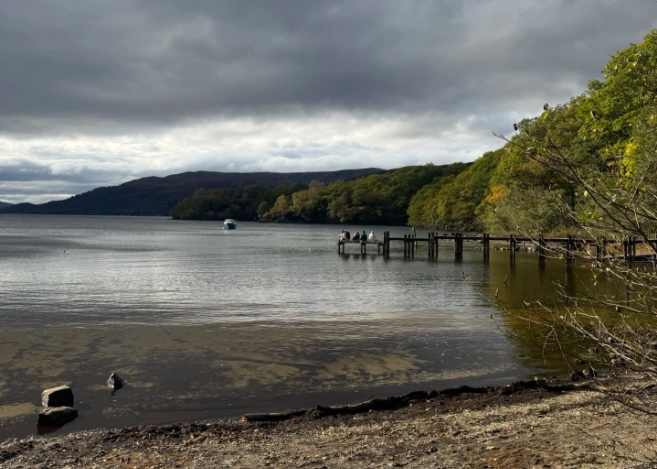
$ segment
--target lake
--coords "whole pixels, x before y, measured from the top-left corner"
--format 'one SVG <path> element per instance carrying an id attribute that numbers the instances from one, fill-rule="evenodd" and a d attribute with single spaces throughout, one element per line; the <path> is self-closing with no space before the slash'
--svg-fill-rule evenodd
<path id="1" fill-rule="evenodd" d="M 530 376 L 563 372 L 564 364 L 507 335 L 516 327 L 509 311 L 528 298 L 555 301 L 555 282 L 564 280 L 567 268 L 556 259 L 540 267 L 535 254 L 520 252 L 512 264 L 506 251 L 492 251 L 488 263 L 475 243 L 467 244 L 462 260 L 455 262 L 452 242 L 440 243 L 438 260 L 427 260 L 426 247 L 420 246 L 415 259 L 404 259 L 398 245 L 388 258 L 371 251 L 362 256 L 357 245 L 347 246 L 345 254 L 337 254 L 337 236 L 344 226 L 266 224 L 238 222 L 238 230 L 224 231 L 220 222 L 173 221 L 165 218 L 21 215 L 0 215 L 0 439 L 26 436 L 37 431 L 35 423 L 42 389 L 63 384 L 72 385 L 80 417 L 57 433 L 93 428 L 232 417 L 255 411 L 272 411 L 355 402 L 422 389 L 433 389 L 465 384 L 499 384 Z M 348 226 L 349 231 L 390 231 L 392 236 L 411 233 L 407 227 Z M 124 389 L 111 396 L 104 383 L 113 371 L 127 381 Z"/>

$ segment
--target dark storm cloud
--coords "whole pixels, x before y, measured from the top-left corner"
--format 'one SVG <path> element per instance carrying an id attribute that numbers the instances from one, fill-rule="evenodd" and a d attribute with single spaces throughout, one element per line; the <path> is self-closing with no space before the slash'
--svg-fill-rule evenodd
<path id="1" fill-rule="evenodd" d="M 224 0 L 61 0 L 54 2 L 25 0 L 0 2 L 0 199 L 63 197 L 101 185 L 107 185 L 146 175 L 164 175 L 187 170 L 285 171 L 374 166 L 385 167 L 473 159 L 499 144 L 489 132 L 508 133 L 512 122 L 537 114 L 546 100 L 555 105 L 583 92 L 588 81 L 598 77 L 609 56 L 635 42 L 656 25 L 657 3 L 645 0 L 400 0 L 392 1 Z"/>
<path id="2" fill-rule="evenodd" d="M 316 2 L 279 0 L 178 2 L 169 0 L 121 1 L 64 0 L 57 2 L 20 1 L 0 4 L 0 132 L 71 131 L 98 133 L 124 131 L 126 126 L 154 126 L 216 115 L 273 114 L 299 111 L 314 113 L 326 109 L 405 112 L 436 110 L 458 113 L 469 112 L 466 105 L 483 108 L 498 100 L 531 95 L 543 87 L 545 95 L 556 95 L 565 77 L 581 86 L 603 66 L 607 56 L 652 26 L 656 4 L 639 1 L 555 0 L 548 2 L 469 1 L 427 0 L 383 2 L 377 0 Z"/>
<path id="3" fill-rule="evenodd" d="M 18 131 L 57 117 L 57 126 L 77 118 L 138 121 L 145 124 L 177 121 L 184 118 L 223 113 L 279 112 L 283 107 L 314 109 L 325 107 L 370 108 L 387 107 L 397 102 L 416 99 L 432 88 L 433 72 L 427 56 L 416 49 L 445 40 L 451 35 L 447 28 L 437 28 L 425 18 L 456 16 L 454 8 L 437 2 L 410 8 L 401 2 L 384 8 L 377 2 L 342 3 L 338 2 L 271 1 L 251 2 L 108 2 L 68 1 L 50 4 L 27 2 L 0 6 L 0 55 L 3 65 L 3 84 L 0 95 L 5 128 Z"/>

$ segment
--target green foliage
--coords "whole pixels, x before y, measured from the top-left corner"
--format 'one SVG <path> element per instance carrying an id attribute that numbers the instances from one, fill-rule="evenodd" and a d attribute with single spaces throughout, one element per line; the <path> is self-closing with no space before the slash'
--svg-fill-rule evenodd
<path id="1" fill-rule="evenodd" d="M 631 136 L 633 123 L 645 107 L 656 104 L 657 80 L 657 30 L 653 30 L 645 36 L 644 41 L 639 44 L 633 44 L 628 48 L 617 53 L 603 69 L 604 81 L 591 81 L 588 92 L 580 99 L 578 113 L 582 122 L 578 135 L 581 140 L 589 143 L 592 151 L 596 151 L 606 158 L 613 158 L 615 154 L 623 154 Z"/>
<path id="2" fill-rule="evenodd" d="M 171 210 L 171 215 L 174 219 L 215 220 L 222 220 L 228 218 L 243 220 L 254 220 L 268 211 L 270 206 L 275 205 L 280 198 L 286 199 L 293 193 L 306 187 L 301 184 L 282 185 L 274 189 L 259 186 L 250 186 L 234 189 L 219 189 L 211 190 L 199 189 L 195 191 L 192 197 L 181 201 Z"/>
<path id="3" fill-rule="evenodd" d="M 270 204 L 265 200 L 264 200 L 258 205 L 257 210 L 257 214 L 258 218 L 262 218 L 269 210 L 270 208 Z"/>
<path id="4" fill-rule="evenodd" d="M 419 190 L 427 184 L 438 183 L 445 178 L 454 177 L 469 166 L 460 162 L 447 166 L 438 166 L 432 165 L 405 167 L 387 173 L 371 175 L 348 181 L 338 181 L 328 185 L 312 184 L 308 189 L 294 193 L 287 202 L 282 200 L 267 213 L 264 218 L 275 221 L 284 219 L 308 222 L 325 223 L 384 224 L 405 225 L 408 220 L 407 210 L 411 200 Z"/>
<path id="5" fill-rule="evenodd" d="M 563 230 L 595 241 L 596 253 L 577 243 L 566 247 L 553 244 L 548 248 L 558 257 L 574 256 L 583 260 L 595 283 L 604 282 L 604 288 L 592 289 L 587 285 L 580 290 L 565 285 L 562 292 L 567 307 L 553 307 L 544 303 L 524 303 L 531 310 L 521 319 L 527 323 L 527 330 L 540 331 L 544 337 L 543 349 L 563 352 L 565 343 L 585 343 L 578 357 L 564 352 L 564 359 L 583 359 L 587 362 L 607 366 L 612 375 L 618 371 L 618 378 L 605 391 L 614 401 L 627 404 L 633 411 L 644 411 L 653 416 L 657 333 L 657 275 L 653 266 L 638 265 L 633 262 L 633 240 L 639 240 L 639 254 L 644 261 L 655 259 L 657 247 L 652 241 L 657 225 L 657 31 L 651 31 L 642 42 L 616 54 L 603 71 L 604 80 L 591 82 L 587 93 L 535 119 L 521 122 L 514 137 L 506 140 L 505 153 L 492 178 L 490 194 L 486 197 L 480 211 L 487 225 L 493 229 L 518 232 L 533 230 L 554 231 Z M 627 379 L 629 373 L 641 378 L 643 387 L 637 391 L 634 379 Z M 626 295 L 612 293 L 617 288 Z"/>
<path id="6" fill-rule="evenodd" d="M 552 231 L 583 229 L 593 221 L 610 229 L 615 210 L 629 200 L 634 204 L 655 185 L 655 148 L 653 136 L 657 130 L 654 111 L 657 104 L 657 31 L 651 31 L 640 43 L 617 53 L 603 70 L 604 80 L 591 82 L 586 93 L 571 100 L 568 104 L 548 110 L 539 117 L 521 122 L 516 136 L 505 145 L 503 156 L 491 178 L 490 191 L 476 211 L 489 230 L 499 232 L 518 231 L 518 229 Z M 623 225 L 627 231 L 643 217 L 636 215 L 633 223 Z M 591 194 L 597 194 L 606 201 L 602 210 L 599 198 L 594 200 Z M 655 203 L 646 199 L 648 210 Z"/>
<path id="7" fill-rule="evenodd" d="M 481 228 L 481 223 L 476 213 L 476 209 L 488 193 L 491 174 L 500 161 L 500 151 L 487 153 L 475 162 L 467 169 L 454 178 L 449 179 L 445 178 L 424 186 L 413 198 L 408 208 L 409 224 L 427 227 L 469 229 L 473 230 Z"/>

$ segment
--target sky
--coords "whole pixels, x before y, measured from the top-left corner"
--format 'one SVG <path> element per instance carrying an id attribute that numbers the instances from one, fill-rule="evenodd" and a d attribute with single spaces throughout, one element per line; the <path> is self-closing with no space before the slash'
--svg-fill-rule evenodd
<path id="1" fill-rule="evenodd" d="M 41 203 L 146 176 L 162 176 L 189 171 L 319 171 L 369 167 L 394 168 L 409 165 L 471 161 L 503 144 L 491 133 L 511 134 L 513 122 L 539 114 L 544 103 L 559 104 L 585 91 L 588 81 L 598 78 L 609 57 L 657 27 L 657 3 L 653 0 L 224 0 L 51 0 L 0 1 L 0 201 Z"/>

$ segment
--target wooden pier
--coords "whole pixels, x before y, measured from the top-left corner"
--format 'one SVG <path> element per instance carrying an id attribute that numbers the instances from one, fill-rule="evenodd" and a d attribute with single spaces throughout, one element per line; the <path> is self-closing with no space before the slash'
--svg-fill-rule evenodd
<path id="1" fill-rule="evenodd" d="M 338 240 L 338 254 L 345 254 L 345 245 L 356 245 L 360 246 L 360 250 L 361 254 L 367 254 L 367 250 L 368 246 L 377 248 L 377 253 L 381 254 L 383 247 L 384 243 L 378 240 L 368 241 L 362 241 L 358 240 L 354 241 L 350 240 Z"/>
<path id="2" fill-rule="evenodd" d="M 621 240 L 599 240 L 578 238 L 572 235 L 561 238 L 545 238 L 541 233 L 537 238 L 517 237 L 510 233 L 507 237 L 493 236 L 487 233 L 480 235 L 465 235 L 461 233 L 456 233 L 439 235 L 435 232 L 429 232 L 426 238 L 418 237 L 414 234 L 404 235 L 400 237 L 391 237 L 389 231 L 384 231 L 383 240 L 361 241 L 338 240 L 338 253 L 345 253 L 345 245 L 359 245 L 361 254 L 367 254 L 368 247 L 376 246 L 377 252 L 389 257 L 392 243 L 402 243 L 402 250 L 404 258 L 415 258 L 418 246 L 427 244 L 428 259 L 438 259 L 439 241 L 453 241 L 455 260 L 462 259 L 464 242 L 475 242 L 480 244 L 485 262 L 490 259 L 491 241 L 508 243 L 508 247 L 501 248 L 509 251 L 510 260 L 514 260 L 519 249 L 519 243 L 530 243 L 537 252 L 539 261 L 544 261 L 550 251 L 556 251 L 564 257 L 570 266 L 574 263 L 576 251 L 592 246 L 595 247 L 595 258 L 599 260 L 608 259 L 613 257 L 624 259 L 629 263 L 633 263 L 637 260 L 647 256 L 637 256 L 636 245 L 645 243 L 657 249 L 657 239 L 644 240 L 639 238 L 626 236 Z M 613 244 L 619 255 L 611 256 L 607 248 Z M 655 256 L 651 254 L 647 257 L 654 260 Z M 622 246 L 622 256 L 619 254 Z"/>

